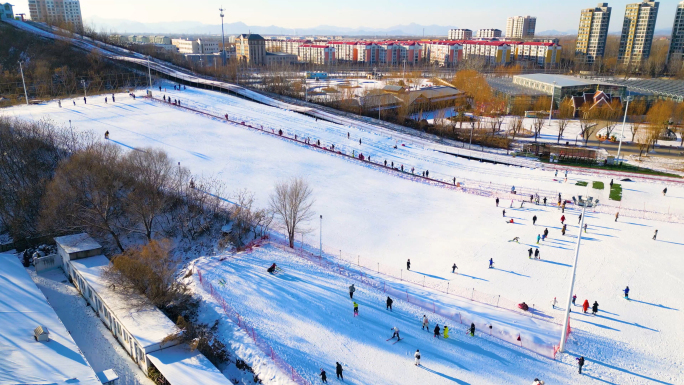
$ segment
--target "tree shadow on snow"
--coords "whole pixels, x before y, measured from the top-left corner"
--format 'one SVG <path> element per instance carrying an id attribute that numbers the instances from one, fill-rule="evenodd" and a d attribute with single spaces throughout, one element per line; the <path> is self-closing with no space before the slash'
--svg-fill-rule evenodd
<path id="1" fill-rule="evenodd" d="M 437 375 L 444 378 L 463 385 L 470 385 L 470 383 L 463 381 L 458 379 L 439 372 L 424 366 L 425 365 L 421 365 L 418 367 L 424 370 Z"/>

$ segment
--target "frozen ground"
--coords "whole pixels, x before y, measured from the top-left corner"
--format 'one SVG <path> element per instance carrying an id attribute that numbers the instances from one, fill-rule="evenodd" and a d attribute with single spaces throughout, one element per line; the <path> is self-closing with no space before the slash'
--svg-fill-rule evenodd
<path id="1" fill-rule="evenodd" d="M 33 280 L 43 293 L 96 373 L 108 369 L 113 369 L 119 376 L 118 385 L 154 385 L 153 381 L 147 378 L 109 331 L 82 297 L 75 287 L 69 283 L 61 269 L 56 269 L 38 274 L 32 268 L 30 272 Z"/>
<path id="2" fill-rule="evenodd" d="M 90 129 L 101 135 L 109 129 L 111 140 L 129 148 L 160 147 L 195 173 L 219 177 L 235 190 L 247 188 L 256 193 L 257 205 L 264 206 L 276 180 L 301 175 L 311 182 L 316 199 L 314 213 L 323 215 L 323 240 L 330 248 L 374 258 L 386 265 L 401 268 L 410 257 L 416 271 L 449 280 L 452 284 L 547 307 L 552 298 L 566 296 L 577 226 L 577 211 L 566 210 L 570 231 L 564 238 L 559 235 L 559 212 L 556 208 L 537 206 L 508 208 L 508 202 L 501 203 L 517 224 L 506 224 L 493 200 L 428 185 L 386 170 L 311 149 L 277 137 L 142 98 L 134 100 L 120 94 L 115 105 L 91 98 L 88 105 L 57 107 L 55 103 L 39 106 L 22 106 L 2 111 L 11 116 L 39 119 L 45 117 L 66 125 L 70 119 L 77 129 Z M 588 214 L 588 234 L 582 246 L 575 293 L 582 299 L 597 300 L 605 312 L 596 317 L 577 315 L 569 351 L 587 356 L 597 381 L 616 384 L 677 383 L 684 377 L 681 351 L 684 344 L 683 316 L 684 265 L 679 257 L 684 250 L 684 225 L 625 218 L 615 222 L 612 215 Z M 232 97 L 189 88 L 185 91 L 165 93 L 192 107 L 264 127 L 321 140 L 349 153 L 355 152 L 413 167 L 444 179 L 463 178 L 563 193 L 565 197 L 587 192 L 574 184 L 576 180 L 593 180 L 570 174 L 568 183 L 563 183 L 550 172 L 475 162 L 442 154 L 413 143 L 393 149 L 395 142 L 391 133 L 345 127 Z M 663 184 L 636 182 L 624 184 L 622 204 L 682 212 L 684 208 L 684 188 L 672 185 L 664 198 L 661 193 Z M 551 238 L 540 245 L 542 261 L 524 260 L 530 246 L 535 247 L 536 236 L 547 227 Z M 481 358 L 479 366 L 469 369 L 484 382 L 494 378 L 488 368 L 497 360 L 491 356 Z M 544 366 L 530 376 L 565 372 L 565 366 L 574 364 L 574 358 L 566 356 L 552 368 Z M 619 292 L 629 284 L 634 301 L 626 302 Z M 449 268 L 454 261 L 462 274 L 452 277 Z M 607 190 L 589 190 L 606 202 Z M 497 262 L 497 270 L 486 269 L 489 257 Z M 515 236 L 521 237 L 521 245 L 507 242 Z M 659 229 L 659 241 L 650 240 L 654 230 Z M 304 239 L 313 244 L 318 231 Z M 531 216 L 537 214 L 537 226 L 531 226 Z M 317 230 L 318 222 L 309 225 Z"/>

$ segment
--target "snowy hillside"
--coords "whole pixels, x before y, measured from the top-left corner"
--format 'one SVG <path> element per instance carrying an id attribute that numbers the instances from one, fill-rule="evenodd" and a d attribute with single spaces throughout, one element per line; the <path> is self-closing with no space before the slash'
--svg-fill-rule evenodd
<path id="1" fill-rule="evenodd" d="M 417 274 L 532 305 L 552 315 L 550 300 L 566 296 L 578 226 L 577 210 L 570 205 L 566 211 L 568 234 L 561 236 L 559 208 L 516 201 L 512 208 L 508 198 L 497 209 L 493 199 L 426 182 L 422 179 L 319 150 L 272 135 L 151 100 L 117 95 L 117 102 L 89 99 L 88 105 L 66 103 L 16 107 L 2 111 L 7 115 L 30 119 L 50 118 L 58 123 L 95 131 L 101 137 L 109 130 L 110 140 L 127 148 L 160 147 L 195 173 L 221 178 L 234 192 L 244 187 L 256 192 L 257 206 L 265 206 L 275 181 L 292 176 L 304 176 L 314 188 L 314 213 L 323 215 L 323 242 L 329 250 L 342 250 L 345 255 L 358 255 L 395 269 L 404 268 L 409 257 Z M 432 177 L 490 188 L 503 194 L 513 185 L 526 195 L 538 191 L 554 204 L 558 192 L 566 199 L 579 194 L 596 196 L 611 210 L 587 214 L 588 231 L 581 248 L 575 292 L 579 301 L 600 302 L 598 317 L 573 313 L 569 351 L 587 357 L 587 373 L 596 379 L 572 377 L 574 356 L 565 355 L 557 362 L 523 351 L 513 351 L 501 342 L 468 342 L 470 349 L 453 346 L 429 354 L 439 357 L 431 369 L 466 383 L 497 383 L 496 376 L 503 376 L 504 383 L 527 383 L 536 376 L 554 379 L 546 383 L 676 384 L 684 378 L 682 314 L 684 307 L 684 265 L 680 257 L 684 251 L 684 225 L 624 216 L 615 222 L 614 215 L 621 205 L 684 216 L 684 187 L 671 184 L 665 197 L 662 183 L 623 182 L 623 201 L 609 201 L 608 190 L 591 189 L 592 181 L 610 182 L 610 178 L 570 172 L 567 182 L 548 171 L 482 163 L 437 152 L 418 142 L 398 141 L 392 132 L 345 127 L 225 95 L 190 89 L 165 93 L 191 107 L 276 132 L 282 128 L 286 137 L 309 137 L 349 154 L 362 153 L 377 162 L 386 160 L 420 174 L 427 169 Z M 377 315 L 376 323 L 389 323 L 377 329 L 366 318 L 348 321 L 332 314 L 350 314 L 349 304 L 344 302 L 346 281 L 315 281 L 321 288 L 305 297 L 312 302 L 288 303 L 305 317 L 307 305 L 330 312 L 336 336 L 345 341 L 352 337 L 352 323 L 372 331 L 350 346 L 387 357 L 376 365 L 370 365 L 337 347 L 328 337 L 304 337 L 290 325 L 282 329 L 293 332 L 283 344 L 283 353 L 309 375 L 325 360 L 345 360 L 359 377 L 370 376 L 369 367 L 377 367 L 376 376 L 389 375 L 383 365 L 402 366 L 395 353 L 378 340 L 396 322 L 402 330 L 410 329 L 416 319 L 383 318 L 377 294 L 369 295 L 360 309 Z M 274 256 L 240 263 L 256 280 L 265 260 L 285 257 L 273 250 Z M 270 319 L 244 301 L 244 311 L 254 315 L 254 321 L 269 325 Z M 303 237 L 306 243 L 318 245 L 318 221 L 308 225 L 314 232 Z M 288 282 L 283 293 L 299 293 L 306 281 Z M 305 266 L 292 266 L 289 277 L 304 279 L 298 269 L 314 274 Z M 540 249 L 541 260 L 525 259 L 529 247 Z M 620 292 L 628 284 L 632 290 L 630 303 L 623 299 Z M 271 300 L 253 294 L 254 302 L 266 307 Z M 536 238 L 547 227 L 551 234 L 537 246 Z M 422 378 L 432 384 L 433 378 L 404 376 L 407 384 Z M 451 274 L 452 263 L 457 263 L 460 275 Z M 497 269 L 487 269 L 488 259 L 493 258 Z M 491 348 L 496 354 L 471 352 Z M 224 274 L 231 274 L 237 267 L 228 265 Z M 589 187 L 576 186 L 577 181 L 588 181 Z M 310 329 L 315 336 L 324 336 L 323 331 Z M 436 382 L 446 378 L 430 372 Z M 656 241 L 650 239 L 657 228 L 660 232 Z M 536 226 L 532 225 L 532 215 L 539 217 Z M 508 242 L 517 236 L 521 243 Z M 515 224 L 504 223 L 513 217 Z"/>

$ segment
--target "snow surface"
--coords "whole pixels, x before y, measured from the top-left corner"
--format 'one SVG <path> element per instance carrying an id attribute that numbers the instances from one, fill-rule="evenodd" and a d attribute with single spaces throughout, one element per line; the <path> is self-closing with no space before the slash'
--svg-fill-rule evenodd
<path id="1" fill-rule="evenodd" d="M 0 384 L 46 384 L 65 385 L 75 383 L 87 385 L 96 385 L 100 384 L 96 374 L 44 296 L 33 282 L 15 254 L 4 253 L 0 255 Z M 34 329 L 41 325 L 49 331 L 49 342 L 37 342 L 34 338 Z"/>
<path id="2" fill-rule="evenodd" d="M 115 104 L 92 98 L 87 106 L 80 104 L 59 109 L 54 103 L 38 106 L 18 106 L 3 111 L 10 116 L 37 119 L 47 117 L 63 125 L 71 119 L 76 129 L 90 129 L 102 136 L 109 129 L 110 140 L 128 148 L 159 147 L 196 173 L 219 178 L 236 191 L 245 188 L 256 192 L 257 206 L 266 206 L 275 181 L 293 176 L 303 176 L 312 184 L 316 201 L 312 211 L 323 216 L 323 241 L 329 248 L 375 260 L 398 269 L 410 258 L 416 271 L 460 286 L 548 308 L 553 297 L 561 299 L 566 296 L 577 232 L 577 210 L 566 209 L 569 233 L 560 237 L 560 213 L 556 208 L 531 205 L 510 207 L 507 201 L 501 203 L 517 224 L 507 224 L 492 200 L 435 186 L 401 174 L 324 152 L 230 123 L 146 99 L 118 96 Z M 681 327 L 684 298 L 684 265 L 678 257 L 684 250 L 684 225 L 622 217 L 615 223 L 613 215 L 588 213 L 588 230 L 581 249 L 575 292 L 580 299 L 598 300 L 602 311 L 598 317 L 573 314 L 569 351 L 588 357 L 588 371 L 600 381 L 623 384 L 676 383 L 684 379 L 682 353 L 684 333 Z M 347 153 L 352 151 L 421 170 L 430 169 L 430 176 L 496 185 L 514 185 L 521 191 L 561 192 L 564 197 L 590 193 L 619 210 L 619 205 L 684 214 L 684 187 L 670 184 L 667 196 L 662 196 L 663 183 L 623 182 L 623 202 L 608 202 L 608 191 L 575 186 L 576 181 L 602 180 L 607 186 L 610 178 L 570 173 L 567 184 L 548 171 L 482 163 L 437 152 L 417 141 L 394 149 L 397 135 L 386 130 L 348 127 L 232 97 L 188 87 L 185 91 L 165 92 L 188 106 L 247 123 L 285 131 L 287 135 L 310 136 Z M 573 356 L 561 356 L 561 362 L 532 373 L 517 372 L 520 379 L 554 372 L 574 363 Z M 548 227 L 551 237 L 539 245 L 542 261 L 524 260 L 528 247 L 536 247 L 536 235 Z M 491 358 L 484 358 L 474 372 L 488 379 Z M 308 226 L 317 230 L 303 239 L 317 245 L 318 220 Z M 632 290 L 633 301 L 626 302 L 620 292 L 628 284 Z M 455 261 L 461 273 L 453 278 L 450 267 Z M 493 258 L 498 269 L 487 269 L 488 258 Z M 538 215 L 537 227 L 531 225 L 531 215 Z M 517 235 L 521 238 L 521 244 L 507 242 Z M 659 230 L 658 241 L 650 239 L 655 229 Z"/>
<path id="3" fill-rule="evenodd" d="M 67 279 L 62 270 L 58 268 L 37 274 L 34 269 L 30 270 L 31 277 L 49 301 L 51 305 L 90 364 L 97 373 L 109 369 L 114 369 L 119 377 L 117 385 L 154 385 L 153 381 L 146 377 L 142 371 L 115 338 L 74 286 Z"/>

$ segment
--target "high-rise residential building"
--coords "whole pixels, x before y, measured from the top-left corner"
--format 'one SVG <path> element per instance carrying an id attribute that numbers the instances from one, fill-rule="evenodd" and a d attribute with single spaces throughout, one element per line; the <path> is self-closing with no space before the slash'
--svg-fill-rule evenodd
<path id="1" fill-rule="evenodd" d="M 684 1 L 681 1 L 678 5 L 676 11 L 673 26 L 669 49 L 668 54 L 668 62 L 672 59 L 684 59 Z"/>
<path id="2" fill-rule="evenodd" d="M 643 1 L 645 2 L 629 4 L 626 7 L 625 15 L 618 54 L 618 61 L 624 64 L 638 64 L 649 57 L 652 43 L 658 10 L 659 2 L 651 1 Z"/>
<path id="3" fill-rule="evenodd" d="M 80 4 L 79 0 L 29 0 L 29 4 L 30 18 L 34 21 L 57 25 L 70 25 L 76 29 L 80 30 L 83 26 Z"/>
<path id="4" fill-rule="evenodd" d="M 536 17 L 528 16 L 514 16 L 507 19 L 506 35 L 505 36 L 509 38 L 522 39 L 530 39 L 534 37 L 536 25 Z"/>
<path id="5" fill-rule="evenodd" d="M 482 39 L 499 38 L 502 36 L 502 31 L 498 29 L 481 29 L 477 31 L 477 37 Z"/>
<path id="6" fill-rule="evenodd" d="M 581 14 L 575 51 L 578 58 L 586 63 L 591 64 L 595 62 L 597 58 L 602 58 L 604 55 L 611 13 L 611 7 L 608 7 L 608 3 L 599 3 L 597 7 L 582 10 Z"/>
<path id="7" fill-rule="evenodd" d="M 448 39 L 451 40 L 468 40 L 472 39 L 473 35 L 472 30 L 468 29 L 450 29 L 448 33 Z"/>

